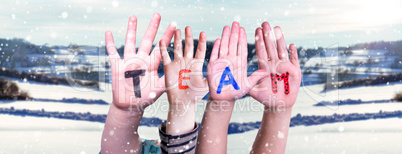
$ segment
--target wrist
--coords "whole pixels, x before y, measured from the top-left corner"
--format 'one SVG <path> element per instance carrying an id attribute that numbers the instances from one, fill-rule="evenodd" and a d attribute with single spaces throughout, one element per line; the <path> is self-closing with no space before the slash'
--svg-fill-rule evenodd
<path id="1" fill-rule="evenodd" d="M 136 114 L 136 113 L 140 114 L 140 113 L 142 114 L 148 105 L 150 103 L 143 103 L 147 105 L 132 105 L 135 104 L 143 104 L 140 102 L 133 102 L 132 104 L 128 103 L 120 103 L 116 101 L 112 101 L 114 102 L 111 105 L 111 109 L 112 107 L 116 110 L 126 113 Z"/>
<path id="2" fill-rule="evenodd" d="M 277 99 L 274 95 L 273 99 L 272 97 L 270 97 L 267 99 L 257 99 L 260 103 L 264 105 L 264 111 L 267 112 L 280 112 L 291 111 L 294 104 L 295 104 L 295 100 L 291 101 L 284 99 L 286 100 L 281 99 Z"/>
<path id="3" fill-rule="evenodd" d="M 229 112 L 231 113 L 232 109 L 233 111 L 235 100 L 215 100 L 211 98 L 209 98 L 207 103 L 207 107 L 209 111 L 225 112 Z"/>
<path id="4" fill-rule="evenodd" d="M 122 126 L 128 126 L 132 127 L 133 126 L 137 126 L 134 128 L 137 128 L 141 120 L 143 115 L 143 111 L 140 111 L 134 108 L 135 109 L 122 109 L 117 106 L 113 103 L 110 106 L 108 116 L 108 122 L 115 124 L 113 125 Z"/>
<path id="5" fill-rule="evenodd" d="M 195 108 L 196 104 L 191 102 L 181 102 L 179 103 L 173 103 L 169 104 L 169 114 L 171 113 L 184 115 L 192 111 L 195 111 Z"/>
<path id="6" fill-rule="evenodd" d="M 278 119 L 290 119 L 292 110 L 291 106 L 290 108 L 286 108 L 270 107 L 265 107 L 264 110 L 264 116 L 271 118 Z"/>
<path id="7" fill-rule="evenodd" d="M 290 112 L 292 111 L 292 107 L 280 106 L 264 106 L 264 113 L 283 113 Z"/>
<path id="8" fill-rule="evenodd" d="M 179 103 L 173 103 L 169 104 L 169 110 L 167 120 L 166 128 L 166 132 L 167 134 L 176 135 L 184 134 L 190 132 L 194 129 L 195 115 L 195 103 L 189 102 L 181 102 Z"/>

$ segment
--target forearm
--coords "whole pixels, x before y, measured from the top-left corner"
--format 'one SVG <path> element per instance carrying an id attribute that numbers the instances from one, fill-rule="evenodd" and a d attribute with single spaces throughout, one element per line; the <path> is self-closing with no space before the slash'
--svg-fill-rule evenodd
<path id="1" fill-rule="evenodd" d="M 190 132 L 194 130 L 195 114 L 195 103 L 191 102 L 177 102 L 169 104 L 169 110 L 167 120 L 166 128 L 166 132 L 167 134 L 176 135 L 184 134 Z"/>
<path id="2" fill-rule="evenodd" d="M 261 125 L 252 148 L 251 153 L 269 153 L 281 154 L 285 152 L 286 146 L 289 127 L 292 108 L 287 108 L 281 111 L 275 110 L 265 107 L 264 113 L 262 118 Z"/>
<path id="3" fill-rule="evenodd" d="M 140 151 L 140 147 L 141 143 L 140 138 L 138 132 L 138 127 L 142 117 L 143 113 L 138 111 L 135 107 L 132 111 L 127 110 L 127 111 L 118 108 L 112 103 L 110 107 L 108 115 L 105 124 L 104 130 L 102 135 L 101 144 L 101 154 L 112 153 L 122 153 L 133 150 L 136 154 Z"/>
<path id="4" fill-rule="evenodd" d="M 233 109 L 235 101 L 218 101 L 208 100 L 208 101 L 203 118 L 200 129 L 198 137 L 198 144 L 196 149 L 196 153 L 226 153 L 227 145 L 227 139 L 228 127 Z"/>

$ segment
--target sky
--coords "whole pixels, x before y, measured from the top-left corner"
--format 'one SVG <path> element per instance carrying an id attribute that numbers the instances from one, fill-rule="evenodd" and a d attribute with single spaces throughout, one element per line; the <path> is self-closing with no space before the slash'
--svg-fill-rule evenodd
<path id="1" fill-rule="evenodd" d="M 71 43 L 82 45 L 104 45 L 104 33 L 109 30 L 114 34 L 116 46 L 120 46 L 124 44 L 126 30 L 129 16 L 134 15 L 138 17 L 137 36 L 137 45 L 140 42 L 154 13 L 160 13 L 162 18 L 157 37 L 159 39 L 169 24 L 174 23 L 182 30 L 187 26 L 192 27 L 195 40 L 201 31 L 206 31 L 208 41 L 212 41 L 220 37 L 223 27 L 237 20 L 246 30 L 248 43 L 254 43 L 255 39 L 254 34 L 256 28 L 260 26 L 262 22 L 267 21 L 271 24 L 271 27 L 280 26 L 284 32 L 285 39 L 287 44 L 293 43 L 300 47 L 323 47 L 346 46 L 355 44 L 382 40 L 387 41 L 402 40 L 402 0 L 396 0 L 275 0 L 249 0 L 245 1 L 227 0 L 216 1 L 212 0 L 197 0 L 193 1 L 177 0 L 166 1 L 150 0 L 59 0 L 55 1 L 33 0 L 12 0 L 3 2 L 0 6 L 0 38 L 22 38 L 32 43 L 40 45 L 46 44 L 51 45 L 67 45 Z"/>

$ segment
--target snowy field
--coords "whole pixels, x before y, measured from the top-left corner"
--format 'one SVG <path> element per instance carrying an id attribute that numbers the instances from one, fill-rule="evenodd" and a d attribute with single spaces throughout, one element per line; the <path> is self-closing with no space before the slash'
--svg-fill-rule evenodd
<path id="1" fill-rule="evenodd" d="M 103 123 L 49 118 L 0 115 L 0 154 L 6 153 L 99 153 L 100 145 Z M 402 119 L 393 118 L 373 120 L 358 121 L 310 126 L 298 126 L 290 128 L 287 147 L 287 153 L 309 154 L 314 153 L 398 153 L 402 143 Z M 324 115 L 356 113 L 376 113 L 380 111 L 393 111 L 402 110 L 402 103 L 390 103 L 332 106 L 312 106 L 321 101 L 345 100 L 349 99 L 367 101 L 392 99 L 396 92 L 402 91 L 402 82 L 397 82 L 367 87 L 363 86 L 322 92 L 324 84 L 316 84 L 312 81 L 312 85 L 308 84 L 300 88 L 297 100 L 292 112 L 292 116 L 300 115 Z M 111 85 L 100 82 L 100 90 L 59 85 L 53 85 L 7 78 L 16 82 L 22 90 L 27 90 L 34 99 L 48 99 L 56 101 L 0 101 L 0 107 L 7 108 L 38 110 L 65 112 L 64 111 L 99 114 L 107 114 L 110 105 L 60 103 L 60 100 L 73 98 L 84 99 L 101 100 L 111 103 L 112 99 Z M 317 73 L 329 73 L 334 65 L 333 61 L 343 69 L 356 69 L 357 78 L 373 75 L 402 72 L 402 69 L 393 69 L 389 67 L 396 57 L 390 56 L 384 57 L 385 50 L 355 50 L 353 56 L 327 57 L 323 63 L 322 58 L 311 58 L 304 67 L 313 67 L 318 63 L 324 64 L 317 69 L 312 69 L 312 74 L 303 76 L 305 81 L 317 78 Z M 16 68 L 20 71 L 36 71 L 43 72 L 53 75 L 63 76 L 68 70 L 68 66 L 56 62 L 73 56 L 72 61 L 79 61 L 100 71 L 109 71 L 101 64 L 108 60 L 105 55 L 99 56 L 92 46 L 90 49 L 83 49 L 86 55 L 71 55 L 67 49 L 56 50 L 56 55 L 52 57 L 52 67 L 28 68 Z M 238 101 L 230 122 L 250 122 L 261 121 L 263 105 L 249 97 Z M 228 153 L 248 153 L 258 130 L 254 130 L 239 134 L 232 134 L 228 136 Z M 155 117 L 165 120 L 167 116 L 168 103 L 166 92 L 152 105 L 147 108 L 144 117 Z M 140 126 L 139 130 L 140 136 L 147 139 L 159 139 L 157 127 Z M 202 101 L 197 104 L 196 115 L 196 121 L 200 123 L 205 109 L 206 101 Z M 370 58 L 376 63 L 369 65 L 356 66 L 348 65 L 356 61 L 366 61 Z M 74 64 L 73 67 L 79 67 L 83 64 Z"/>
<path id="2" fill-rule="evenodd" d="M 0 115 L 0 132 L 2 137 L 0 141 L 0 152 L 5 153 L 95 153 L 99 151 L 103 123 L 46 118 Z M 402 119 L 392 118 L 394 119 L 384 119 L 328 124 L 312 126 L 299 126 L 290 128 L 287 150 L 287 153 L 396 153 L 395 148 L 402 143 L 402 134 L 399 133 L 402 128 Z M 312 91 L 321 91 L 323 84 L 301 87 L 296 104 L 293 109 L 292 117 L 299 113 L 303 115 L 330 115 L 336 113 L 359 113 L 402 110 L 402 103 L 348 105 L 336 107 L 314 107 L 316 96 L 310 96 L 305 89 Z M 64 98 L 101 99 L 111 103 L 111 90 L 95 90 L 59 85 L 52 85 L 40 83 L 28 82 L 12 79 L 23 89 L 28 90 L 32 97 L 59 100 Z M 396 92 L 402 91 L 402 83 L 391 83 L 382 85 L 367 87 L 358 87 L 326 92 L 326 96 L 338 95 L 340 100 L 351 99 L 361 99 L 365 101 L 387 99 L 392 98 Z M 24 109 L 54 111 L 89 112 L 93 113 L 106 114 L 108 110 L 108 105 L 69 104 L 57 102 L 15 101 L 0 104 L 0 107 L 13 107 L 17 109 Z M 238 101 L 231 122 L 249 122 L 260 121 L 262 116 L 262 106 L 250 97 Z M 245 153 L 250 150 L 258 129 L 244 133 L 228 135 L 228 153 Z M 166 119 L 167 97 L 165 93 L 158 101 L 147 109 L 144 117 L 157 117 L 161 119 Z M 153 139 L 159 139 L 157 127 L 149 127 L 141 126 L 139 130 L 142 138 Z M 200 122 L 204 110 L 205 100 L 198 104 L 196 121 Z"/>

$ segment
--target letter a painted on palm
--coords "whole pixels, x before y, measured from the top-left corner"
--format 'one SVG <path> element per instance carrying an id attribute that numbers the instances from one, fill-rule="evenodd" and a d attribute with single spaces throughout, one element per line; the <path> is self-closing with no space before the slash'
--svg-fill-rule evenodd
<path id="1" fill-rule="evenodd" d="M 226 67 L 221 77 L 219 86 L 218 86 L 217 90 L 217 94 L 220 94 L 223 86 L 230 84 L 237 90 L 241 89 L 240 88 L 236 82 L 232 74 L 230 69 L 228 68 L 230 67 Z M 228 80 L 225 80 L 226 76 L 228 77 Z"/>

